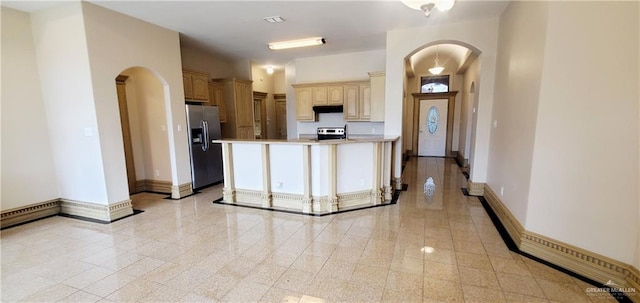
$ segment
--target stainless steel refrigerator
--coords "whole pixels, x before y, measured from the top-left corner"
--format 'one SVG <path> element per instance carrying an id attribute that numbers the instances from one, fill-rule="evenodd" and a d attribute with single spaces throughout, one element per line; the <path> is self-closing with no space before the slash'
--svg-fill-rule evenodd
<path id="1" fill-rule="evenodd" d="M 221 130 L 219 118 L 218 107 L 214 106 L 192 105 L 186 105 L 186 110 L 188 126 L 188 133 L 190 144 L 192 183 L 194 189 L 200 188 L 223 180 L 223 170 L 222 149 L 220 143 L 211 143 L 211 140 L 221 139 Z"/>

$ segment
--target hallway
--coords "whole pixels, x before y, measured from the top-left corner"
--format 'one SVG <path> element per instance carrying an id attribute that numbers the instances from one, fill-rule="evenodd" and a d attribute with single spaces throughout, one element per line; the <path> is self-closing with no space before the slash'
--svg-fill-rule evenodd
<path id="1" fill-rule="evenodd" d="M 222 186 L 218 185 L 178 201 L 164 199 L 167 195 L 143 193 L 132 196 L 134 208 L 144 212 L 107 225 L 56 216 L 1 231 L 2 301 L 126 302 L 252 302 L 380 302 L 584 302 L 615 301 L 611 296 L 588 297 L 585 289 L 592 286 L 556 270 L 509 251 L 477 197 L 463 196 L 461 189 L 467 182 L 454 160 L 441 158 L 409 158 L 403 176 L 409 191 L 402 192 L 397 204 L 319 217 L 300 215 L 215 204 L 210 202 L 222 196 Z M 423 185 L 427 177 L 433 177 L 436 189 L 431 197 L 424 197 Z"/>

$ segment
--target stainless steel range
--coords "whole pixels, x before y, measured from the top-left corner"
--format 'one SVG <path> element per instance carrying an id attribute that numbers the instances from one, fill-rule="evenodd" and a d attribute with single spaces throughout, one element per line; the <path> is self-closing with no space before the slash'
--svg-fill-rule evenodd
<path id="1" fill-rule="evenodd" d="M 346 127 L 319 127 L 317 130 L 317 140 L 328 140 L 345 139 L 347 138 L 346 125 L 344 126 Z"/>

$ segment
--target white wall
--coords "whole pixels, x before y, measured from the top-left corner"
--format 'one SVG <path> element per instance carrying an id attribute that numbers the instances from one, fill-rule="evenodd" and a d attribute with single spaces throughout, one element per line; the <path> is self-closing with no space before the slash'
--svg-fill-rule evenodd
<path id="1" fill-rule="evenodd" d="M 230 78 L 234 76 L 234 72 L 233 71 L 234 67 L 232 62 L 223 58 L 206 52 L 198 48 L 181 42 L 180 49 L 182 68 L 189 70 L 204 72 L 209 74 L 209 78 Z"/>
<path id="2" fill-rule="evenodd" d="M 526 226 L 528 230 L 631 264 L 637 262 L 637 251 L 639 212 L 639 139 L 640 61 L 639 2 L 550 2 L 545 50 L 539 102 Z"/>
<path id="3" fill-rule="evenodd" d="M 273 75 L 274 81 L 274 93 L 281 94 L 286 93 L 286 89 L 285 74 L 284 70 L 276 70 Z"/>
<path id="4" fill-rule="evenodd" d="M 29 14 L 1 6 L 1 40 L 2 48 L 0 65 L 2 77 L 1 82 L 1 157 L 0 210 L 6 210 L 58 198 L 59 194 L 52 153 L 51 139 L 47 127 L 47 120 L 42 96 Z"/>
<path id="5" fill-rule="evenodd" d="M 111 11 L 87 2 L 82 2 L 86 31 L 86 37 L 91 68 L 91 79 L 94 90 L 93 98 L 97 110 L 101 145 L 104 158 L 105 175 L 109 191 L 109 201 L 115 202 L 127 199 L 128 193 L 121 132 L 120 127 L 117 99 L 114 80 L 117 75 L 128 68 L 138 66 L 146 68 L 153 72 L 163 84 L 165 98 L 163 105 L 167 114 L 167 134 L 169 142 L 169 151 L 171 162 L 171 180 L 174 186 L 191 182 L 186 124 L 180 55 L 180 49 L 178 33 Z"/>
<path id="6" fill-rule="evenodd" d="M 32 26 L 39 73 L 52 148 L 51 153 L 55 162 L 56 177 L 59 183 L 60 197 L 65 199 L 103 204 L 108 204 L 108 197 L 101 144 L 103 134 L 99 130 L 91 73 L 85 28 L 85 21 L 82 14 L 82 2 L 72 2 L 58 5 L 52 8 L 31 13 Z M 121 185 L 126 192 L 127 188 L 125 165 L 123 160 L 112 164 L 112 168 L 122 168 L 122 178 Z M 117 73 L 110 78 L 112 96 L 117 101 L 114 80 Z M 121 136 L 117 145 L 122 154 L 122 141 Z M 128 194 L 118 197 L 117 202 L 128 198 Z M 118 121 L 116 131 L 120 132 Z M 113 58 L 114 51 L 109 54 Z M 99 64 L 92 68 L 100 68 Z"/>
<path id="7" fill-rule="evenodd" d="M 294 83 L 299 84 L 329 82 L 369 80 L 368 72 L 384 71 L 385 65 L 385 50 L 376 50 L 372 51 L 340 54 L 336 55 L 323 56 L 304 58 L 299 58 L 295 60 L 296 75 Z M 297 122 L 297 132 L 294 136 L 302 134 L 315 134 L 317 127 L 326 126 L 339 126 L 347 124 L 341 114 L 321 114 L 318 122 Z M 377 122 L 349 122 L 348 130 L 350 134 L 383 134 L 383 127 L 384 123 Z M 295 103 L 295 93 L 291 94 L 287 94 L 287 103 Z M 287 117 L 292 117 L 295 122 L 295 111 L 289 111 L 288 107 Z"/>
<path id="8" fill-rule="evenodd" d="M 470 156 L 471 137 L 472 129 L 473 106 L 476 102 L 477 96 L 475 92 L 475 87 L 479 84 L 480 60 L 476 58 L 466 71 L 463 77 L 463 83 L 460 92 L 461 97 L 460 108 L 460 130 L 458 150 L 464 159 L 468 160 Z"/>
<path id="9" fill-rule="evenodd" d="M 545 39 L 547 31 L 547 2 L 512 2 L 500 19 L 499 51 L 496 72 L 496 85 L 492 121 L 497 121 L 497 127 L 491 130 L 490 150 L 487 183 L 501 199 L 523 226 L 526 224 L 527 204 L 529 189 L 540 84 L 544 55 Z M 504 187 L 504 196 L 500 196 L 500 188 Z"/>
<path id="10" fill-rule="evenodd" d="M 473 182 L 485 183 L 486 179 L 491 110 L 493 101 L 493 92 L 495 76 L 495 61 L 497 49 L 498 18 L 494 18 L 444 25 L 432 25 L 416 28 L 392 31 L 387 32 L 386 72 L 385 135 L 402 135 L 402 113 L 403 109 L 402 105 L 404 73 L 404 57 L 428 44 L 449 43 L 455 43 L 472 48 L 478 49 L 481 53 L 480 57 L 482 61 L 480 76 L 482 80 L 482 86 L 479 90 L 479 101 L 476 131 L 476 144 L 472 147 L 474 156 L 470 160 L 470 177 Z M 394 167 L 400 167 L 402 151 L 400 145 L 396 151 Z M 399 177 L 399 170 L 394 170 L 394 177 Z"/>
<path id="11" fill-rule="evenodd" d="M 297 71 L 296 76 L 296 83 L 337 82 L 335 81 L 369 80 L 368 72 L 385 71 L 385 50 L 376 50 L 374 51 L 358 52 L 296 59 L 295 62 Z"/>
<path id="12" fill-rule="evenodd" d="M 164 91 L 162 83 L 150 72 L 142 68 L 133 68 L 125 71 L 121 74 L 129 76 L 126 82 L 127 98 L 135 169 L 136 167 L 136 180 L 142 180 L 147 179 L 161 181 L 171 181 L 171 165 L 169 151 L 169 141 L 167 131 L 166 111 L 164 105 Z"/>

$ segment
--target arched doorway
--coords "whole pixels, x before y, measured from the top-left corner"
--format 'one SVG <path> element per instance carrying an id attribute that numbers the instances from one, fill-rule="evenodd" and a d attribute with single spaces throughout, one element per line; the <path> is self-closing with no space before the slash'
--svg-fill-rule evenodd
<path id="1" fill-rule="evenodd" d="M 120 116 L 129 189 L 129 194 L 146 191 L 171 194 L 172 181 L 171 162 L 169 147 L 169 138 L 167 130 L 167 115 L 165 103 L 166 95 L 164 81 L 154 72 L 142 67 L 132 67 L 122 71 L 116 78 Z"/>
<path id="2" fill-rule="evenodd" d="M 468 87 L 467 82 L 472 81 L 478 82 L 479 74 L 479 64 L 480 50 L 464 42 L 447 40 L 429 42 L 416 49 L 405 57 L 404 72 L 403 131 L 403 147 L 407 155 L 418 156 L 419 134 L 424 134 L 424 126 L 421 133 L 421 123 L 419 117 L 421 100 L 442 100 L 446 115 L 446 124 L 445 133 L 437 133 L 446 137 L 446 151 L 443 156 L 458 158 L 462 147 L 468 149 L 467 141 L 472 132 L 466 131 L 468 126 L 473 126 L 471 116 L 465 114 L 465 110 L 472 107 L 473 101 L 469 100 Z M 434 78 L 439 78 L 435 82 L 439 84 L 446 82 L 446 91 L 424 91 L 425 85 Z M 435 65 L 436 57 L 440 66 L 444 67 L 444 71 L 438 75 L 430 74 L 429 69 Z M 461 156 L 468 161 L 468 156 Z"/>

